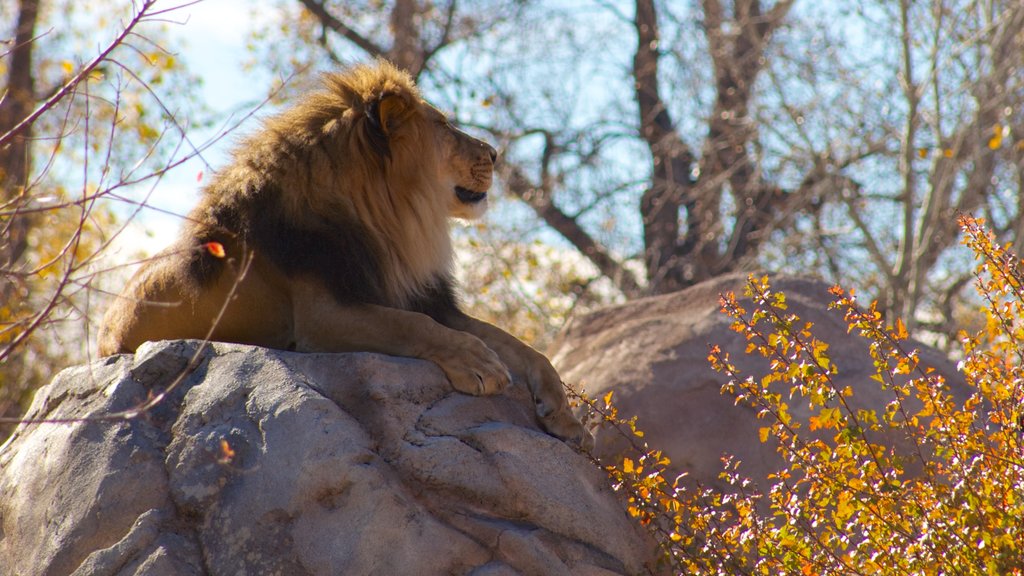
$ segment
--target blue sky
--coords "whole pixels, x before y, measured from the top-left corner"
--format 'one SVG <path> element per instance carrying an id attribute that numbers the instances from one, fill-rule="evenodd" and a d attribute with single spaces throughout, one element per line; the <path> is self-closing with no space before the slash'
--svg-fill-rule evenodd
<path id="1" fill-rule="evenodd" d="M 247 56 L 245 48 L 246 36 L 253 26 L 252 15 L 254 3 L 243 0 L 204 0 L 168 14 L 170 40 L 165 47 L 185 62 L 189 72 L 202 80 L 199 96 L 212 113 L 215 125 L 210 129 L 194 129 L 189 132 L 190 139 L 198 145 L 216 136 L 226 123 L 233 124 L 239 113 L 250 109 L 246 105 L 264 97 L 271 82 L 268 75 L 259 71 L 245 70 L 242 65 Z M 223 165 L 236 135 L 255 128 L 255 118 L 248 118 L 239 130 L 212 144 L 201 159 L 195 158 L 172 170 L 157 186 L 148 203 L 160 210 L 144 210 L 122 241 L 132 249 L 152 253 L 169 244 L 180 228 L 181 219 L 166 212 L 185 215 L 195 203 L 201 186 L 213 169 Z M 149 190 L 148 186 L 137 193 L 143 195 Z"/>

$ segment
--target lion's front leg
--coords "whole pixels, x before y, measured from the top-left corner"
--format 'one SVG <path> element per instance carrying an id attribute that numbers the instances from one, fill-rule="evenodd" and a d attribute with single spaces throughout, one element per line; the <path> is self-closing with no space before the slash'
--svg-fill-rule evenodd
<path id="1" fill-rule="evenodd" d="M 455 328 L 477 336 L 495 351 L 512 373 L 513 379 L 525 381 L 535 401 L 537 414 L 548 432 L 588 451 L 593 447 L 594 439 L 570 410 L 561 380 L 557 372 L 545 356 L 506 332 L 495 326 L 460 313 L 449 323 Z"/>
<path id="2" fill-rule="evenodd" d="M 423 314 L 399 309 L 363 304 L 341 305 L 314 284 L 298 283 L 294 288 L 294 324 L 295 348 L 300 351 L 340 352 L 353 351 L 378 352 L 391 355 L 421 358 L 432 361 L 442 369 L 455 389 L 461 392 L 474 395 L 496 394 L 505 389 L 511 380 L 508 370 L 498 355 L 476 336 L 444 326 Z"/>

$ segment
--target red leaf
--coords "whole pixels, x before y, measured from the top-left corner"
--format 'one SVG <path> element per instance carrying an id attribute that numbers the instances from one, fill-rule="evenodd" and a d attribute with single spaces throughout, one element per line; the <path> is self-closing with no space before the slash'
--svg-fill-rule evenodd
<path id="1" fill-rule="evenodd" d="M 212 255 L 217 258 L 224 258 L 226 254 L 223 246 L 220 242 L 212 241 L 203 245 L 204 248 Z"/>

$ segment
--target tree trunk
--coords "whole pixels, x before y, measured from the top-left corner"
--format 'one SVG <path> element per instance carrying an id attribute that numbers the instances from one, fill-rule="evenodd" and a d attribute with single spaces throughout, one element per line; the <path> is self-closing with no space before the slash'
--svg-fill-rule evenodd
<path id="1" fill-rule="evenodd" d="M 699 211 L 692 193 L 693 186 L 690 177 L 694 157 L 678 134 L 664 102 L 661 98 L 658 85 L 659 33 L 656 10 L 652 0 L 637 0 L 635 23 L 639 43 L 634 59 L 635 92 L 640 119 L 640 132 L 650 151 L 652 160 L 652 173 L 650 185 L 641 198 L 640 212 L 643 224 L 644 256 L 649 293 L 665 293 L 681 289 L 687 285 L 692 275 L 680 260 L 679 243 L 681 210 L 685 208 L 687 219 L 685 246 L 690 239 L 704 236 L 705 230 L 716 223 L 695 217 Z"/>
<path id="2" fill-rule="evenodd" d="M 18 213 L 27 200 L 25 193 L 30 170 L 29 147 L 32 136 L 32 127 L 28 126 L 19 133 L 0 142 L 0 231 L 0 307 L 12 303 L 18 284 L 15 268 L 27 248 L 27 235 L 30 225 L 29 216 Z M 6 134 L 32 112 L 36 103 L 32 62 L 35 31 L 39 7 L 39 0 L 19 0 L 15 44 L 10 54 L 8 78 L 0 107 L 0 135 Z"/>

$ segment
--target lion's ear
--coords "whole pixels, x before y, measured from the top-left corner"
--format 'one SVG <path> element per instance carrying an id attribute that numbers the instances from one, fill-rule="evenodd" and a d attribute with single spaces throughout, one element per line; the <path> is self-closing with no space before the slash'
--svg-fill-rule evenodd
<path id="1" fill-rule="evenodd" d="M 386 136 L 390 136 L 408 113 L 408 104 L 402 96 L 392 93 L 385 93 L 379 98 L 371 102 L 367 110 L 372 125 Z"/>
<path id="2" fill-rule="evenodd" d="M 385 157 L 390 157 L 390 148 L 388 139 L 407 116 L 409 112 L 409 106 L 405 98 L 398 94 L 392 93 L 386 93 L 369 102 L 366 108 L 367 119 L 371 128 L 370 136 L 375 148 Z"/>

